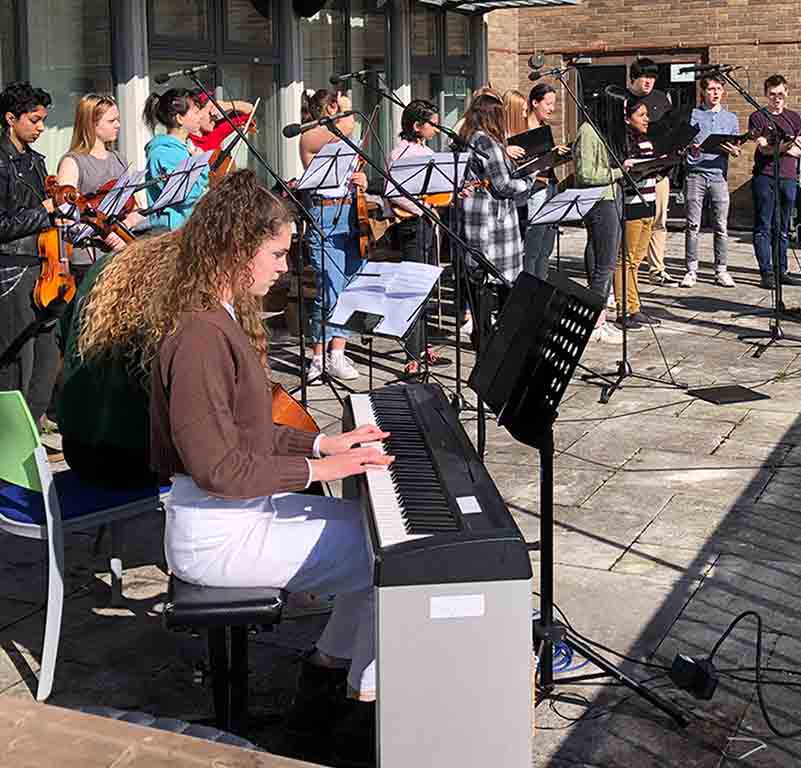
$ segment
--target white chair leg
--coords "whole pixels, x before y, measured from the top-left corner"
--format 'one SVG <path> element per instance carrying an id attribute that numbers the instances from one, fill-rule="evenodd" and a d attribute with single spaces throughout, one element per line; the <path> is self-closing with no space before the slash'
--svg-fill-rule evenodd
<path id="1" fill-rule="evenodd" d="M 122 573 L 123 569 L 122 562 L 122 521 L 114 521 L 110 523 L 111 537 L 111 550 L 109 563 L 111 582 L 111 598 L 110 603 L 111 607 L 120 607 L 123 601 L 122 586 Z"/>
<path id="2" fill-rule="evenodd" d="M 48 570 L 48 593 L 46 613 L 42 659 L 36 698 L 41 702 L 45 701 L 49 696 L 52 689 L 60 636 L 62 617 L 64 592 L 63 577 L 63 544 L 54 553 L 57 563 L 57 567 L 53 567 L 54 563 L 50 562 Z"/>

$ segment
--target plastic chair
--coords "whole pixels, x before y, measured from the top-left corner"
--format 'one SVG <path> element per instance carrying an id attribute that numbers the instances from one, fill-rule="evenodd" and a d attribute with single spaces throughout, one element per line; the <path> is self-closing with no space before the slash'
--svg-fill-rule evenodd
<path id="1" fill-rule="evenodd" d="M 111 529 L 111 604 L 119 604 L 122 597 L 121 524 L 125 519 L 160 508 L 159 488 L 154 487 L 135 489 L 107 489 L 85 484 L 70 470 L 53 474 L 35 424 L 20 391 L 0 392 L 0 529 L 14 535 L 46 541 L 48 550 L 48 590 L 41 669 L 36 697 L 38 701 L 45 701 L 51 693 L 61 628 L 64 586 L 64 532 L 89 529 L 108 523 Z"/>

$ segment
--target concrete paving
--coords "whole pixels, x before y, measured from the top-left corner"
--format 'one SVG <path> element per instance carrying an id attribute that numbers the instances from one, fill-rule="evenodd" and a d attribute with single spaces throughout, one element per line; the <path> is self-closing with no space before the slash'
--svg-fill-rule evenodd
<path id="1" fill-rule="evenodd" d="M 715 666 L 743 679 L 723 676 L 712 701 L 697 701 L 671 684 L 664 671 L 677 653 L 705 657 L 734 617 L 747 610 L 759 612 L 763 623 L 762 660 L 765 681 L 797 682 L 798 677 L 774 669 L 801 670 L 801 551 L 799 482 L 801 478 L 801 347 L 784 343 L 754 358 L 755 345 L 738 340 L 738 334 L 768 329 L 768 318 L 754 313 L 770 307 L 770 295 L 758 287 L 758 276 L 748 238 L 732 238 L 730 260 L 736 289 L 720 289 L 711 282 L 711 236 L 702 236 L 702 272 L 694 289 L 656 287 L 641 279 L 644 307 L 663 319 L 662 327 L 630 334 L 630 361 L 634 372 L 657 381 L 632 378 L 603 405 L 597 384 L 575 377 L 563 399 L 556 428 L 555 494 L 556 600 L 577 631 L 627 656 L 622 668 L 685 709 L 692 722 L 684 730 L 632 691 L 611 685 L 557 685 L 557 697 L 537 707 L 533 765 L 557 768 L 709 768 L 726 765 L 789 766 L 801 764 L 801 741 L 774 736 L 768 727 L 753 686 L 757 624 L 748 617 L 734 630 L 715 656 Z M 166 581 L 162 548 L 163 520 L 154 514 L 129 524 L 125 556 L 125 607 L 111 610 L 104 551 L 94 557 L 92 535 L 67 536 L 67 591 L 62 638 L 52 704 L 73 708 L 93 703 L 188 719 L 211 715 L 211 690 L 196 682 L 195 666 L 204 653 L 201 638 L 163 631 L 159 617 Z M 30 700 L 34 696 L 40 655 L 46 568 L 44 546 L 1 535 L 0 551 L 0 696 Z M 275 633 L 255 635 L 251 643 L 251 709 L 255 719 L 247 737 L 268 750 L 276 748 L 281 716 L 290 698 L 300 652 L 311 646 L 325 622 L 324 615 L 288 617 Z M 504 430 L 489 424 L 487 465 L 527 540 L 539 539 L 538 458 L 536 451 L 517 444 Z M 801 693 L 797 687 L 765 684 L 764 697 L 770 719 L 781 732 L 801 727 Z M 670 384 L 671 375 L 691 388 L 739 383 L 771 398 L 716 407 Z M 341 411 L 336 397 L 325 387 L 310 388 L 311 410 L 325 430 L 337 429 Z M 568 228 L 562 233 L 562 269 L 581 279 L 584 232 Z M 296 348 L 278 332 L 274 338 L 274 366 L 279 378 L 289 385 Z M 581 362 L 593 371 L 613 371 L 620 347 L 594 344 Z M 397 375 L 404 359 L 397 349 L 379 342 L 377 384 Z M 679 279 L 683 273 L 683 236 L 669 233 L 668 266 Z M 453 389 L 453 366 L 435 370 L 443 383 Z M 784 300 L 791 307 L 801 303 L 801 290 L 789 287 Z M 367 351 L 354 345 L 352 355 L 363 370 Z M 475 418 L 467 411 L 463 418 L 469 433 L 475 435 Z M 465 376 L 473 361 L 472 351 L 465 352 Z M 453 359 L 452 341 L 441 352 Z M 801 329 L 788 321 L 787 334 Z"/>

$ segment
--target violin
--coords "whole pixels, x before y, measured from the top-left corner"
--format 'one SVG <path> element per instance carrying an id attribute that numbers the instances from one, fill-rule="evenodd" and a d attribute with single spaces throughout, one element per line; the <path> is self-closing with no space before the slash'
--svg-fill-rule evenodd
<path id="1" fill-rule="evenodd" d="M 83 211 L 86 207 L 96 211 L 103 201 L 105 197 L 114 187 L 118 180 L 116 178 L 110 180 L 101 186 L 93 193 L 81 196 L 80 201 L 77 205 Z M 136 206 L 135 196 L 131 195 L 123 207 L 119 217 L 123 218 L 133 212 Z"/>
<path id="2" fill-rule="evenodd" d="M 112 221 L 108 215 L 98 209 L 105 197 L 113 188 L 118 180 L 111 179 L 94 192 L 84 195 L 80 195 L 68 201 L 77 208 L 80 213 L 80 222 L 87 224 L 93 228 L 99 237 L 105 239 L 111 234 L 116 234 L 124 243 L 129 244 L 136 239 L 135 235 L 117 219 L 123 218 L 133 212 L 137 206 L 133 195 L 127 200 L 120 213 L 116 215 Z"/>
<path id="3" fill-rule="evenodd" d="M 314 433 L 319 433 L 320 429 L 313 418 L 297 399 L 292 396 L 280 383 L 276 382 L 272 384 L 272 419 L 274 424 L 281 426 L 288 426 L 303 431 Z"/>
<path id="4" fill-rule="evenodd" d="M 209 161 L 209 184 L 213 185 L 220 181 L 223 177 L 236 168 L 233 158 L 233 154 L 239 143 L 241 141 L 242 135 L 237 132 L 236 138 L 229 142 L 228 146 L 224 149 L 218 148 L 213 151 Z M 246 135 L 255 135 L 257 132 L 257 127 L 255 119 L 255 112 L 260 100 L 257 100 L 242 131 Z"/>
<path id="5" fill-rule="evenodd" d="M 359 253 L 362 259 L 368 258 L 370 251 L 374 248 L 375 242 L 369 220 L 369 215 L 365 192 L 357 186 L 355 194 L 355 202 L 357 214 L 358 241 Z M 361 143 L 361 149 L 364 149 L 367 144 L 372 128 L 372 124 L 376 116 L 379 107 L 376 105 L 370 118 L 367 129 Z M 362 159 L 357 163 L 356 170 L 360 172 L 364 169 L 365 161 Z"/>
<path id="6" fill-rule="evenodd" d="M 76 291 L 75 278 L 69 273 L 69 262 L 72 252 L 72 245 L 64 240 L 61 226 L 53 226 L 42 231 L 38 238 L 38 251 L 41 262 L 41 269 L 34 288 L 33 298 L 37 307 L 44 309 L 57 299 L 69 302 L 74 298 Z M 70 185 L 59 185 L 56 176 L 48 176 L 45 180 L 45 195 L 53 200 L 55 210 L 65 203 L 74 204 L 79 198 L 76 188 Z"/>

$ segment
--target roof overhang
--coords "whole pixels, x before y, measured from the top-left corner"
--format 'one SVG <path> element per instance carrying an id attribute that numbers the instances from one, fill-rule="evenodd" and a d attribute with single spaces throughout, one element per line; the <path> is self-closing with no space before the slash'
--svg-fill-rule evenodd
<path id="1" fill-rule="evenodd" d="M 418 0 L 418 2 L 451 11 L 472 15 L 483 14 L 493 10 L 524 8 L 551 7 L 565 5 L 576 5 L 579 0 L 489 0 L 479 1 L 457 0 Z"/>

